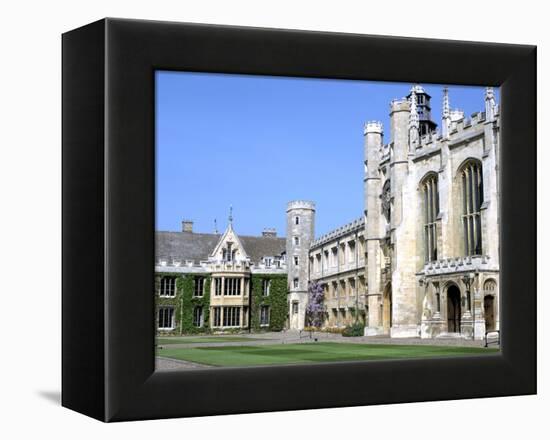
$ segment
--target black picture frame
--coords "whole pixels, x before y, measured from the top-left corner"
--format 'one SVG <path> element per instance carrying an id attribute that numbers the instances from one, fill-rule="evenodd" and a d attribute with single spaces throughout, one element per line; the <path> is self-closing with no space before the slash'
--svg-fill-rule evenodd
<path id="1" fill-rule="evenodd" d="M 63 180 L 62 405 L 103 421 L 113 421 L 346 406 L 531 394 L 536 393 L 536 46 L 421 39 L 115 19 L 104 19 L 62 35 L 63 63 Z M 472 85 L 501 86 L 501 311 L 501 351 L 497 354 L 470 357 L 359 362 L 289 366 L 210 369 L 179 372 L 154 372 L 154 241 L 155 183 L 154 76 L 155 69 L 287 76 Z"/>

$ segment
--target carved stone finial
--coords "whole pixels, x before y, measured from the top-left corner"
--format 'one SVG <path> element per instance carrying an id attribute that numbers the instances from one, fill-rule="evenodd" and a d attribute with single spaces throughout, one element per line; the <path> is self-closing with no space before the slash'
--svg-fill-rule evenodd
<path id="1" fill-rule="evenodd" d="M 409 124 L 410 128 L 418 128 L 419 126 L 419 117 L 418 113 L 417 102 L 416 87 L 412 86 L 414 87 L 411 89 L 410 102 L 410 113 Z"/>
<path id="2" fill-rule="evenodd" d="M 444 86 L 443 93 L 443 100 L 442 123 L 442 135 L 443 139 L 448 139 L 449 135 L 451 122 L 450 107 L 448 92 L 448 88 Z"/>
<path id="3" fill-rule="evenodd" d="M 410 105 L 409 128 L 409 134 L 410 148 L 413 153 L 417 147 L 419 140 L 419 130 L 420 124 L 417 106 L 417 95 L 416 97 L 417 86 L 413 86 L 411 90 L 410 99 Z"/>
<path id="4" fill-rule="evenodd" d="M 487 87 L 485 91 L 485 104 L 486 120 L 489 121 L 493 121 L 495 116 L 495 113 L 496 101 L 493 87 Z"/>
<path id="5" fill-rule="evenodd" d="M 449 118 L 450 116 L 450 108 L 448 92 L 448 88 L 445 86 L 443 90 L 443 110 L 442 115 L 443 113 L 443 118 Z"/>
<path id="6" fill-rule="evenodd" d="M 233 212 L 232 205 L 230 205 L 229 214 L 228 221 L 229 219 L 229 224 L 232 225 L 233 219 Z"/>

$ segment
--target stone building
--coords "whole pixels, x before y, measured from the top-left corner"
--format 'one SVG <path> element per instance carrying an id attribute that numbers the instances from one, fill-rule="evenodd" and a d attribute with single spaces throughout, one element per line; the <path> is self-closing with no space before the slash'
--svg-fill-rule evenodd
<path id="1" fill-rule="evenodd" d="M 260 237 L 238 236 L 233 229 L 231 217 L 225 234 L 199 234 L 192 232 L 192 222 L 184 222 L 182 232 L 157 232 L 158 324 L 161 331 L 180 331 L 203 326 L 213 329 L 244 328 L 303 329 L 309 282 L 318 282 L 324 289 L 325 327 L 341 327 L 359 321 L 365 324 L 365 335 L 388 335 L 392 337 L 460 337 L 482 339 L 486 331 L 499 329 L 499 190 L 498 171 L 499 145 L 499 110 L 492 88 L 486 88 L 485 109 L 466 118 L 462 111 L 450 109 L 448 90 L 444 90 L 440 131 L 431 116 L 431 98 L 421 86 L 414 85 L 408 96 L 390 103 L 390 141 L 384 144 L 382 123 L 369 121 L 364 128 L 364 211 L 362 217 L 315 239 L 315 203 L 308 201 L 290 201 L 286 210 L 287 229 L 285 238 L 279 238 L 273 230 L 265 230 Z M 160 298 L 178 291 L 174 274 L 187 278 L 187 288 L 195 300 L 164 306 Z M 273 283 L 278 283 L 279 298 L 268 293 Z M 206 291 L 210 297 L 199 304 L 196 293 Z M 185 326 L 185 315 L 190 321 L 191 307 L 193 327 Z M 276 325 L 271 324 L 275 308 L 277 312 Z"/>
<path id="2" fill-rule="evenodd" d="M 366 280 L 365 265 L 366 259 L 365 222 L 363 217 L 318 238 L 313 242 L 309 252 L 310 270 L 310 278 L 323 286 L 326 317 L 325 326 L 330 327 L 340 327 L 353 323 L 357 319 L 365 323 L 366 311 Z"/>
<path id="3" fill-rule="evenodd" d="M 261 236 L 238 236 L 233 227 L 231 214 L 228 226 L 224 233 L 197 233 L 193 231 L 193 221 L 182 221 L 182 232 L 166 232 L 160 231 L 156 233 L 156 320 L 159 333 L 193 333 L 206 330 L 221 331 L 250 329 L 255 330 L 265 329 L 282 330 L 286 324 L 287 314 L 287 296 L 286 239 L 277 237 L 276 230 L 265 228 Z"/>
<path id="4" fill-rule="evenodd" d="M 430 97 L 421 86 L 414 86 L 406 99 L 393 101 L 390 106 L 390 141 L 384 144 L 382 126 L 378 121 L 365 124 L 365 192 L 368 290 L 366 335 L 388 334 L 393 337 L 416 337 L 459 336 L 480 339 L 484 337 L 485 331 L 499 328 L 498 298 L 499 284 L 499 193 L 498 170 L 499 144 L 499 113 L 492 88 L 485 89 L 485 111 L 475 113 L 468 120 L 462 112 L 450 110 L 448 91 L 444 90 L 441 132 L 435 132 L 430 112 Z"/>

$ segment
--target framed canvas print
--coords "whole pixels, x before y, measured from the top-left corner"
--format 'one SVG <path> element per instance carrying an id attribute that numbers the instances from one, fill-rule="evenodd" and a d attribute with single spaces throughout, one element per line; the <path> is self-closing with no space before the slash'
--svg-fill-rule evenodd
<path id="1" fill-rule="evenodd" d="M 536 270 L 535 257 L 536 47 L 528 46 L 114 19 L 105 19 L 63 34 L 63 405 L 103 421 L 114 421 L 530 394 L 536 393 Z"/>

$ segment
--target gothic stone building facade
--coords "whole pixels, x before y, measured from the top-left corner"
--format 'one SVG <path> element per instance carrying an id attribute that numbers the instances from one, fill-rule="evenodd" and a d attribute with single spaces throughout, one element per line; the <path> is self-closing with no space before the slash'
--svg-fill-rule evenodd
<path id="1" fill-rule="evenodd" d="M 482 339 L 486 331 L 499 329 L 499 189 L 498 170 L 499 148 L 499 110 L 491 87 L 485 91 L 485 109 L 467 119 L 461 111 L 450 109 L 448 91 L 444 90 L 441 129 L 431 119 L 431 97 L 417 84 L 407 97 L 390 103 L 390 141 L 384 144 L 382 123 L 369 121 L 364 128 L 365 145 L 364 212 L 362 217 L 318 238 L 314 236 L 315 204 L 307 201 L 293 201 L 288 204 L 286 238 L 278 238 L 273 230 L 267 230 L 259 237 L 238 237 L 230 224 L 224 234 L 194 234 L 189 223 L 184 223 L 183 232 L 157 232 L 158 325 L 161 331 L 180 331 L 205 327 L 213 329 L 240 328 L 300 329 L 304 328 L 309 282 L 322 284 L 325 294 L 325 327 L 341 327 L 359 320 L 365 324 L 365 335 L 388 335 L 392 337 L 460 337 Z M 178 290 L 184 291 L 189 290 L 181 304 L 176 299 Z"/>

